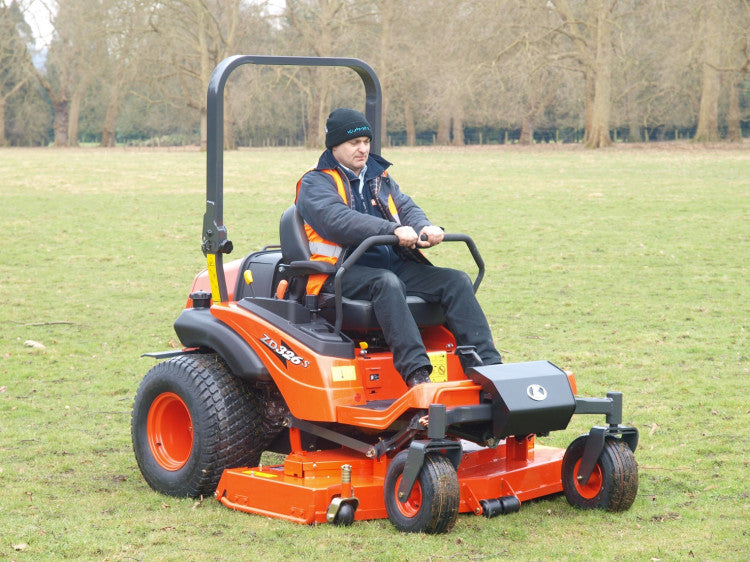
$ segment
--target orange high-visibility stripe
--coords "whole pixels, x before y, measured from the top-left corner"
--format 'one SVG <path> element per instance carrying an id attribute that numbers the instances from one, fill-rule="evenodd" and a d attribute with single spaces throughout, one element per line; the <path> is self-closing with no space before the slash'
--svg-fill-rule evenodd
<path id="1" fill-rule="evenodd" d="M 312 244 L 329 246 L 339 248 L 339 255 L 326 255 L 314 252 L 311 256 L 311 260 L 316 261 L 325 261 L 332 264 L 336 264 L 341 250 L 341 246 L 325 239 L 316 232 L 309 224 L 305 223 L 305 230 L 308 241 Z M 313 274 L 308 277 L 308 282 L 306 288 L 307 295 L 318 295 L 328 277 L 326 274 Z M 346 204 L 348 203 L 347 191 L 340 173 L 336 170 L 332 169 L 323 169 L 322 172 L 326 173 L 332 177 L 334 181 L 339 195 Z M 301 178 L 297 185 L 297 198 L 298 196 L 301 183 Z"/>
<path id="2" fill-rule="evenodd" d="M 388 197 L 388 207 L 389 211 L 396 221 L 396 222 L 400 224 L 400 220 L 398 215 L 398 211 L 394 200 L 391 194 L 389 194 Z"/>
<path id="3" fill-rule="evenodd" d="M 337 188 L 338 193 L 346 204 L 348 204 L 347 192 L 340 174 L 337 170 L 333 169 L 324 169 L 322 171 L 328 174 L 333 178 Z"/>
<path id="4" fill-rule="evenodd" d="M 321 170 L 317 170 L 326 173 L 331 176 L 334 180 L 338 193 L 345 203 L 348 204 L 348 199 L 347 192 L 342 179 L 338 171 L 334 169 L 325 169 Z M 301 184 L 302 178 L 297 183 L 295 203 L 299 195 L 299 192 Z"/>

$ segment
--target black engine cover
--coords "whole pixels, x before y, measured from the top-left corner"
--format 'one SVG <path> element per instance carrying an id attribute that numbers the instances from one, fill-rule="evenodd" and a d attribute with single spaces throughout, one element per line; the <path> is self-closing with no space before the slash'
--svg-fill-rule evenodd
<path id="1" fill-rule="evenodd" d="M 541 434 L 566 428 L 576 408 L 576 402 L 567 377 L 564 371 L 548 361 L 531 362 L 491 365 L 470 368 L 467 373 L 468 377 L 483 388 L 483 393 L 492 402 L 493 430 L 494 437 L 523 436 L 531 434 Z"/>

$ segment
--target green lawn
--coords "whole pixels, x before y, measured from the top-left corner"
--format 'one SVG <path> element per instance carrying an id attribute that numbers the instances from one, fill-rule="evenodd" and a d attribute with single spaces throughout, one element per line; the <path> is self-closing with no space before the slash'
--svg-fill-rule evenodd
<path id="1" fill-rule="evenodd" d="M 205 154 L 195 151 L 0 149 L 0 194 L 4 207 L 0 245 L 0 462 L 0 559 L 338 559 L 371 560 L 501 559 L 744 560 L 750 558 L 748 317 L 750 310 L 750 146 L 707 148 L 683 144 L 587 151 L 578 147 L 439 149 L 388 149 L 394 178 L 447 231 L 463 231 L 475 238 L 488 267 L 479 295 L 506 361 L 546 359 L 576 372 L 580 395 L 603 396 L 608 389 L 625 392 L 625 422 L 639 428 L 640 490 L 628 513 L 583 512 L 570 507 L 562 496 L 526 503 L 517 514 L 493 519 L 462 515 L 450 535 L 401 535 L 388 521 L 358 522 L 350 528 L 300 526 L 230 511 L 212 499 L 182 500 L 154 494 L 139 475 L 130 444 L 130 408 L 139 381 L 154 361 L 139 354 L 177 346 L 172 324 L 186 300 L 191 280 L 204 264 L 199 247 L 205 199 Z M 278 217 L 292 200 L 298 176 L 317 161 L 315 150 L 246 150 L 225 155 L 225 220 L 238 257 L 277 241 Z M 562 447 L 601 418 L 577 416 L 567 429 L 540 441 Z M 460 244 L 428 250 L 434 262 L 469 268 L 471 262 Z"/>

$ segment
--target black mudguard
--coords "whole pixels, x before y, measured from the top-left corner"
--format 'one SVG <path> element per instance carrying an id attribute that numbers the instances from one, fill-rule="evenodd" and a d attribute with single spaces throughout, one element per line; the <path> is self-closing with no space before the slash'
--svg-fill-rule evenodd
<path id="1" fill-rule="evenodd" d="M 208 308 L 185 308 L 174 323 L 175 331 L 183 346 L 187 348 L 208 348 L 219 354 L 226 362 L 235 376 L 250 381 L 272 381 L 270 373 L 257 355 L 242 337 L 228 326 L 213 316 Z"/>

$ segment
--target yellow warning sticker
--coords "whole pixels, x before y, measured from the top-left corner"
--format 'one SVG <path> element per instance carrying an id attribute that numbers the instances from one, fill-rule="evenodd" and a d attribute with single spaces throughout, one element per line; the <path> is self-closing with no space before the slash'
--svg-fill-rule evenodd
<path id="1" fill-rule="evenodd" d="M 356 370 L 353 365 L 347 365 L 343 366 L 332 366 L 332 378 L 334 382 L 338 382 L 353 381 L 357 379 Z"/>
<path id="2" fill-rule="evenodd" d="M 221 299 L 220 294 L 217 273 L 216 262 L 216 258 L 215 254 L 206 254 L 207 261 L 207 265 L 209 278 L 211 289 L 212 296 L 214 303 L 219 303 Z"/>
<path id="3" fill-rule="evenodd" d="M 433 370 L 430 376 L 431 382 L 447 382 L 448 378 L 447 373 L 447 356 L 446 352 L 429 352 L 428 356 L 433 367 Z"/>
<path id="4" fill-rule="evenodd" d="M 270 473 L 262 472 L 254 470 L 247 470 L 242 473 L 263 478 L 276 478 L 279 476 L 278 475 Z"/>

